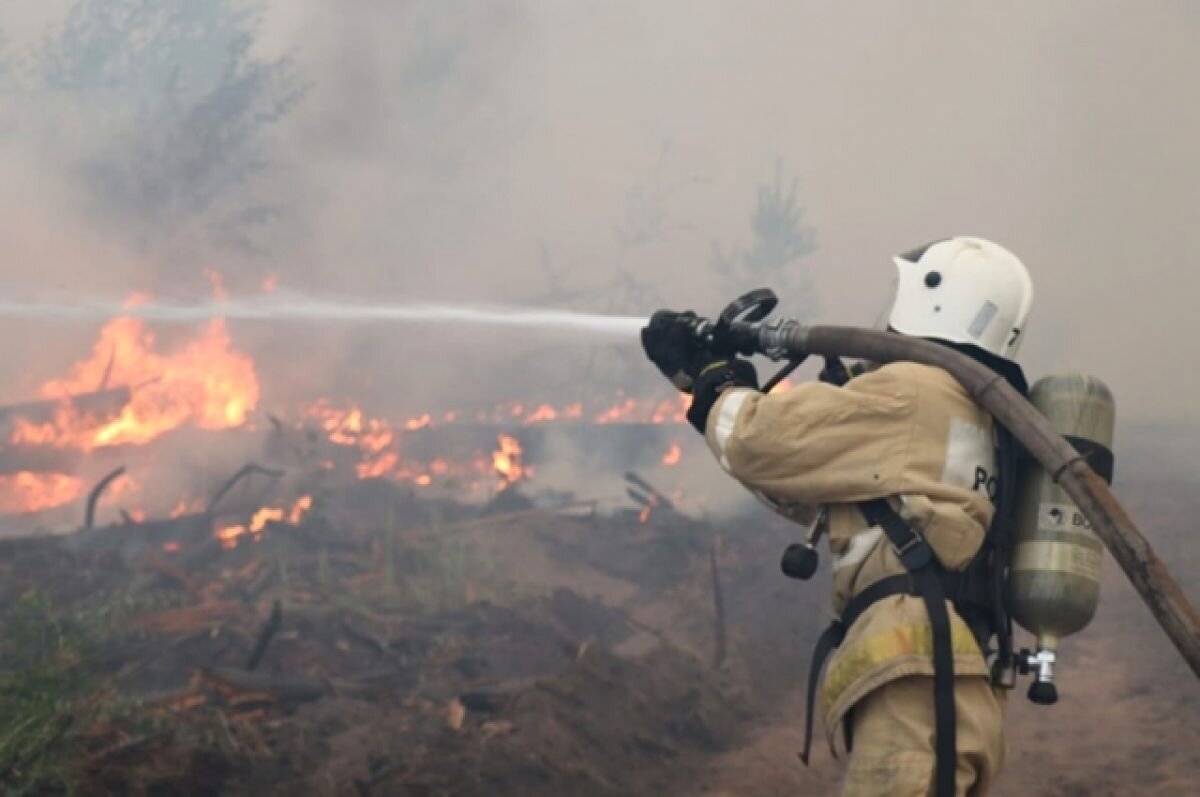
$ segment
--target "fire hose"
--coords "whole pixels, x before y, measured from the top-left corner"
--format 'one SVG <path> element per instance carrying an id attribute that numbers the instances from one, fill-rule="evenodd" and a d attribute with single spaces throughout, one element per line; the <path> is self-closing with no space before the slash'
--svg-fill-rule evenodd
<path id="1" fill-rule="evenodd" d="M 714 350 L 730 354 L 761 355 L 775 361 L 790 361 L 785 370 L 790 371 L 810 355 L 854 358 L 882 364 L 905 360 L 937 367 L 949 372 L 976 402 L 1008 430 L 1072 498 L 1193 672 L 1200 678 L 1200 617 L 1175 579 L 1105 483 L 1077 450 L 1053 429 L 1048 420 L 1014 388 L 992 369 L 953 349 L 932 342 L 888 332 L 851 327 L 819 325 L 807 326 L 791 319 L 765 320 L 778 302 L 773 293 L 761 289 L 732 302 L 716 321 L 698 318 L 692 330 Z"/>

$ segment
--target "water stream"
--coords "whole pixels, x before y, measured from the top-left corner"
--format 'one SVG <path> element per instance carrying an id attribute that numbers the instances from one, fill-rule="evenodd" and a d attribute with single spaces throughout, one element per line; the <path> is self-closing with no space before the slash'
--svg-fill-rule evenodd
<path id="1" fill-rule="evenodd" d="M 632 337 L 647 323 L 645 318 L 497 305 L 429 303 L 396 303 L 317 298 L 292 292 L 277 292 L 256 297 L 189 303 L 154 300 L 129 306 L 118 301 L 46 299 L 20 300 L 0 299 L 0 318 L 56 320 L 104 320 L 118 316 L 130 316 L 163 323 L 192 323 L 216 317 L 265 322 L 312 322 L 458 324 L 581 333 L 619 337 Z"/>

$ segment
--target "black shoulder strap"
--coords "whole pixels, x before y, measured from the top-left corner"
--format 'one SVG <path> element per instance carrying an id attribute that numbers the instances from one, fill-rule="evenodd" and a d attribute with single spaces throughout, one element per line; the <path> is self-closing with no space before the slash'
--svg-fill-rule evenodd
<path id="1" fill-rule="evenodd" d="M 806 766 L 809 762 L 816 697 L 820 674 L 828 657 L 843 641 L 846 631 L 866 609 L 881 599 L 897 594 L 915 594 L 910 575 L 896 575 L 879 580 L 852 598 L 839 618 L 835 620 L 822 632 L 813 651 L 808 677 L 804 745 L 799 757 Z M 849 741 L 846 746 L 850 748 Z"/>
<path id="2" fill-rule="evenodd" d="M 916 589 L 922 598 L 929 617 L 932 631 L 934 680 L 935 739 L 935 793 L 937 797 L 954 797 L 956 763 L 956 713 L 954 697 L 954 665 L 949 614 L 946 605 L 946 600 L 937 571 L 938 566 L 932 549 L 920 534 L 901 518 L 885 499 L 876 499 L 858 504 L 868 523 L 881 527 L 914 583 Z"/>
<path id="3" fill-rule="evenodd" d="M 860 510 L 869 524 L 881 528 L 909 575 L 888 577 L 870 586 L 851 601 L 843 615 L 826 629 L 819 639 L 810 665 L 805 726 L 805 740 L 801 760 L 807 765 L 810 752 L 816 689 L 821 669 L 832 650 L 840 645 L 846 630 L 867 607 L 885 597 L 896 594 L 918 594 L 922 599 L 931 623 L 933 650 L 935 729 L 935 797 L 954 797 L 956 764 L 956 713 L 954 697 L 954 666 L 950 620 L 938 564 L 931 548 L 921 535 L 900 517 L 884 498 L 859 503 Z"/>

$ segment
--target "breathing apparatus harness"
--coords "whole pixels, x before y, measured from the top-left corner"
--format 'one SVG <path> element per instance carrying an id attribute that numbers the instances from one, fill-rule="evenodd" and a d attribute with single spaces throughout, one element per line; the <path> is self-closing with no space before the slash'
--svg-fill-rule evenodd
<path id="1" fill-rule="evenodd" d="M 860 502 L 856 505 L 869 526 L 880 527 L 907 572 L 879 580 L 854 596 L 841 614 L 822 632 L 815 646 L 808 675 L 804 746 L 799 758 L 809 764 L 816 695 L 821 671 L 830 654 L 841 644 L 849 628 L 870 606 L 885 598 L 897 595 L 920 596 L 930 619 L 933 647 L 935 728 L 935 784 L 938 797 L 951 797 L 955 793 L 956 723 L 954 692 L 954 663 L 949 612 L 945 603 L 948 598 L 974 635 L 981 651 L 988 655 L 991 637 L 997 640 L 991 676 L 997 685 L 1012 686 L 1005 674 L 1012 666 L 1012 623 L 1006 607 L 1006 571 L 1015 498 L 1017 462 L 1015 441 L 1007 430 L 997 424 L 996 429 L 999 475 L 994 515 L 982 547 L 963 572 L 945 570 L 920 532 L 903 519 L 885 497 Z M 807 581 L 817 570 L 817 553 L 812 540 L 787 547 L 780 564 L 787 576 Z M 851 377 L 849 370 L 836 358 L 827 358 L 821 380 L 842 387 Z M 1018 367 L 1005 376 L 1024 392 L 1024 380 Z M 844 724 L 847 751 L 853 746 L 850 722 Z"/>

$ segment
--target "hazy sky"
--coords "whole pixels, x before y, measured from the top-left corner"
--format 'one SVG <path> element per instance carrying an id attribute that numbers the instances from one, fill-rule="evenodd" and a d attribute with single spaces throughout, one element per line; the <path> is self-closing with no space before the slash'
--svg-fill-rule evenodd
<path id="1" fill-rule="evenodd" d="M 289 205 L 267 255 L 227 261 L 235 276 L 277 273 L 291 285 L 402 297 L 530 300 L 545 290 L 547 261 L 568 285 L 594 290 L 610 284 L 619 265 L 637 273 L 673 304 L 712 311 L 723 297 L 708 266 L 712 244 L 748 243 L 755 187 L 772 175 L 777 158 L 796 176 L 819 249 L 806 260 L 826 321 L 870 323 L 891 284 L 890 255 L 934 238 L 963 233 L 994 238 L 1026 260 L 1038 294 L 1023 358 L 1033 375 L 1053 367 L 1090 370 L 1112 384 L 1123 415 L 1194 420 L 1193 397 L 1200 394 L 1195 306 L 1200 290 L 1200 231 L 1192 219 L 1200 205 L 1200 10 L 1189 2 L 850 2 L 639 0 L 513 2 L 269 0 L 255 52 L 266 58 L 288 53 L 310 92 L 273 134 L 277 165 L 269 184 Z M 0 226 L 4 283 L 33 285 L 88 270 L 83 285 L 132 289 L 162 263 L 126 248 L 79 203 L 61 157 L 0 127 L 0 163 L 10 177 L 0 196 L 10 224 Z M 0 15 L 10 53 L 39 41 L 68 4 L 7 0 Z M 661 213 L 659 231 L 647 245 L 623 249 L 617 238 L 631 205 Z M 36 97 L 0 116 L 38 114 Z M 577 304 L 603 310 L 607 297 L 599 290 Z M 394 366 L 379 346 L 370 355 Z M 337 345 L 362 343 L 351 333 Z"/>

